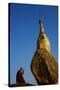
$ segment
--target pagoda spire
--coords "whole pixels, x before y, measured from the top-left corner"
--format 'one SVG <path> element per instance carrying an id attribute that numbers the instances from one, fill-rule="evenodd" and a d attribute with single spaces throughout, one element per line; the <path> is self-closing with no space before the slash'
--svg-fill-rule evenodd
<path id="1" fill-rule="evenodd" d="M 50 52 L 50 43 L 48 37 L 47 37 L 45 32 L 44 31 L 42 19 L 41 17 L 39 21 L 40 26 L 40 30 L 39 35 L 37 42 L 37 49 L 40 50 L 42 48 Z"/>
<path id="2" fill-rule="evenodd" d="M 43 23 L 42 19 L 41 17 L 39 21 L 40 27 L 40 33 L 44 32 Z"/>

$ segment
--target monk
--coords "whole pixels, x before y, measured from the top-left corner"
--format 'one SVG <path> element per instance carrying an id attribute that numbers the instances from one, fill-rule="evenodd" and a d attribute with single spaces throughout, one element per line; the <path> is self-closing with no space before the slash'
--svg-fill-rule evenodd
<path id="1" fill-rule="evenodd" d="M 17 71 L 16 78 L 16 84 L 25 84 L 26 83 L 23 76 L 24 75 L 24 71 L 22 67 Z"/>

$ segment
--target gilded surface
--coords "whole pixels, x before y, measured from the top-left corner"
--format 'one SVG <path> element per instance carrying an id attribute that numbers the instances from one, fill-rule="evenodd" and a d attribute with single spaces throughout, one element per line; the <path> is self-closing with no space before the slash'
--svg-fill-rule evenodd
<path id="1" fill-rule="evenodd" d="M 37 42 L 37 49 L 32 59 L 31 66 L 31 70 L 37 82 L 37 84 L 41 85 L 42 84 L 54 84 L 58 82 L 58 65 L 55 58 L 52 54 L 50 48 L 50 43 L 48 38 L 44 32 L 43 23 L 42 25 L 42 20 L 40 20 L 40 31 L 39 36 Z"/>

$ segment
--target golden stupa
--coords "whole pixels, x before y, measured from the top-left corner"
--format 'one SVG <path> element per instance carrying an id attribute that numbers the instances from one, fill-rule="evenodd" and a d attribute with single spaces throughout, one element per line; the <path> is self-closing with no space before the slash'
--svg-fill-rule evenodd
<path id="1" fill-rule="evenodd" d="M 41 18 L 40 21 L 40 29 L 39 36 L 37 40 L 37 48 L 35 53 L 32 59 L 31 66 L 31 70 L 36 80 L 38 85 L 49 84 L 54 84 L 58 82 L 58 65 L 55 58 L 52 54 L 51 51 L 50 44 L 49 40 L 44 31 L 42 20 Z"/>
<path id="2" fill-rule="evenodd" d="M 40 24 L 40 31 L 38 41 L 38 49 L 42 48 L 48 51 L 49 53 L 50 51 L 50 44 L 49 40 L 44 31 L 43 24 L 42 25 L 42 20 L 41 18 L 39 22 Z"/>

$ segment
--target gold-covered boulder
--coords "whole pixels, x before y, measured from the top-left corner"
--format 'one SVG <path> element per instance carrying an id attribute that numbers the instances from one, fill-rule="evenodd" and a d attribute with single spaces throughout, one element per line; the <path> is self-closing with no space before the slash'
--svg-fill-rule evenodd
<path id="1" fill-rule="evenodd" d="M 36 80 L 39 85 L 44 84 L 54 84 L 58 82 L 58 66 L 54 56 L 45 50 L 44 49 L 40 49 L 40 53 L 39 54 L 36 50 L 35 56 L 34 54 L 31 64 L 31 70 Z"/>
<path id="2" fill-rule="evenodd" d="M 39 36 L 37 40 L 37 48 L 35 53 L 32 59 L 31 66 L 31 70 L 37 82 L 37 84 L 41 85 L 46 84 L 54 84 L 58 82 L 58 66 L 57 62 L 55 58 L 51 52 L 50 42 L 44 31 L 43 24 L 42 23 L 42 19 L 40 19 L 40 31 Z"/>

